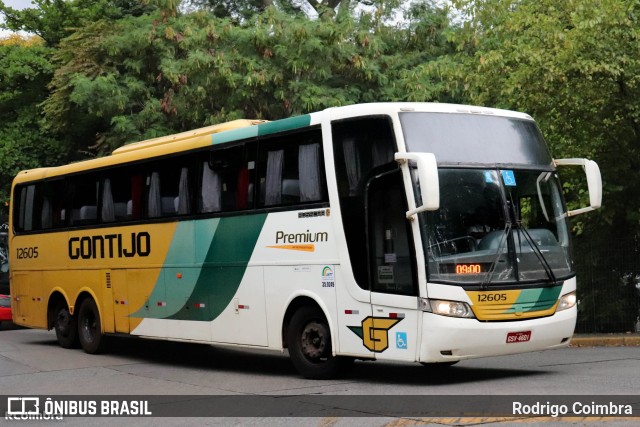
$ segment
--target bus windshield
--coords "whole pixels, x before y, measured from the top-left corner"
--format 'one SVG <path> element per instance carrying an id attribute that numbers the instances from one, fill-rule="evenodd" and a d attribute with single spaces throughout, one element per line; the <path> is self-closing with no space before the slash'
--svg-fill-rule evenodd
<path id="1" fill-rule="evenodd" d="M 429 278 L 431 282 L 485 285 L 546 282 L 553 283 L 574 276 L 571 254 L 568 222 L 559 180 L 550 166 L 552 161 L 545 143 L 534 121 L 505 117 L 462 114 L 426 113 L 402 113 L 401 120 L 408 150 L 434 153 L 439 165 L 440 209 L 419 214 Z M 420 193 L 418 178 L 414 179 L 416 198 Z"/>
<path id="2" fill-rule="evenodd" d="M 573 276 L 567 219 L 557 177 L 554 173 L 546 171 L 479 169 L 450 169 L 439 169 L 441 192 L 440 210 L 419 213 L 430 281 L 471 283 L 485 285 L 521 282 L 553 282 Z"/>

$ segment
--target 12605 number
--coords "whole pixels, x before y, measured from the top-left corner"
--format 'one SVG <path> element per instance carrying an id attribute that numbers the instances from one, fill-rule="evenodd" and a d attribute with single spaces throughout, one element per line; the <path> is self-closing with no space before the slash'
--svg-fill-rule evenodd
<path id="1" fill-rule="evenodd" d="M 494 302 L 507 301 L 507 294 L 501 293 L 488 293 L 486 294 L 477 294 L 478 302 Z"/>
<path id="2" fill-rule="evenodd" d="M 38 258 L 38 247 L 28 247 L 26 248 L 17 248 L 17 258 L 20 259 L 33 259 Z"/>

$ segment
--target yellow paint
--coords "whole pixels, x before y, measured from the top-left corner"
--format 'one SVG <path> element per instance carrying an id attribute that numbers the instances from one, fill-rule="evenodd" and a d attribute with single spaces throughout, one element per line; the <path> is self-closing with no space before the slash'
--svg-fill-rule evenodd
<path id="1" fill-rule="evenodd" d="M 141 308 L 156 285 L 178 222 L 171 223 L 138 225 L 120 227 L 67 231 L 29 235 L 14 236 L 10 243 L 10 248 L 38 248 L 38 258 L 18 259 L 15 250 L 11 250 L 12 282 L 12 292 L 21 299 L 17 303 L 16 324 L 37 328 L 47 328 L 47 304 L 53 292 L 62 292 L 71 308 L 77 310 L 76 302 L 82 291 L 93 295 L 101 315 L 103 332 L 129 332 L 139 325 L 142 319 L 130 319 L 129 315 Z M 69 259 L 69 239 L 74 238 L 120 234 L 127 236 L 142 232 L 150 233 L 151 250 L 147 257 L 105 257 Z M 106 273 L 111 273 L 111 288 L 107 287 Z M 116 304 L 116 300 L 127 304 Z"/>
<path id="2" fill-rule="evenodd" d="M 389 344 L 388 341 L 388 331 L 402 319 L 369 317 L 362 322 L 363 332 L 363 343 L 366 348 L 372 351 L 381 352 L 387 349 Z"/>
<path id="3" fill-rule="evenodd" d="M 516 320 L 542 317 L 554 314 L 558 303 L 546 310 L 530 311 L 521 311 L 507 312 L 515 307 L 514 306 L 522 290 L 500 290 L 498 291 L 466 291 L 472 303 L 471 308 L 478 320 L 487 321 Z"/>

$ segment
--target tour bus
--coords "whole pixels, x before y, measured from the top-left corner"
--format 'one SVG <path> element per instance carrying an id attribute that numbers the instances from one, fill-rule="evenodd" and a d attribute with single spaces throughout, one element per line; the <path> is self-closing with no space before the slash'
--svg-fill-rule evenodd
<path id="1" fill-rule="evenodd" d="M 407 361 L 444 367 L 466 359 L 551 349 L 569 345 L 576 321 L 576 274 L 571 248 L 569 216 L 599 208 L 603 188 L 597 163 L 584 159 L 553 160 L 535 121 L 526 114 L 489 108 L 431 103 L 374 103 L 340 107 L 276 121 L 240 120 L 123 146 L 107 156 L 62 166 L 23 171 L 13 180 L 9 241 L 14 322 L 22 326 L 54 330 L 62 348 L 82 347 L 88 354 L 103 351 L 110 335 L 120 335 L 287 351 L 298 373 L 310 379 L 335 377 L 353 359 Z M 556 168 L 567 164 L 584 169 L 590 206 L 567 212 Z"/>

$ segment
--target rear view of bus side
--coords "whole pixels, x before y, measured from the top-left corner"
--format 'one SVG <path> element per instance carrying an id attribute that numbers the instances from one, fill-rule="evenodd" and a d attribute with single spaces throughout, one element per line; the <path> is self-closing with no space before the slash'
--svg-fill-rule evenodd
<path id="1" fill-rule="evenodd" d="M 553 160 L 535 122 L 525 114 L 485 108 L 442 104 L 381 103 L 341 107 L 273 122 L 241 120 L 124 146 L 105 157 L 63 166 L 21 172 L 14 180 L 10 217 L 11 283 L 14 322 L 23 326 L 55 330 L 59 344 L 68 349 L 79 345 L 89 354 L 103 351 L 111 334 L 271 349 L 287 350 L 296 369 L 307 378 L 334 377 L 355 358 L 451 364 L 464 359 L 540 350 L 568 345 L 576 323 L 576 278 L 571 252 L 569 216 L 599 208 L 602 190 L 598 165 L 586 159 Z M 565 165 L 583 167 L 589 188 L 590 206 L 567 213 L 556 168 Z"/>

